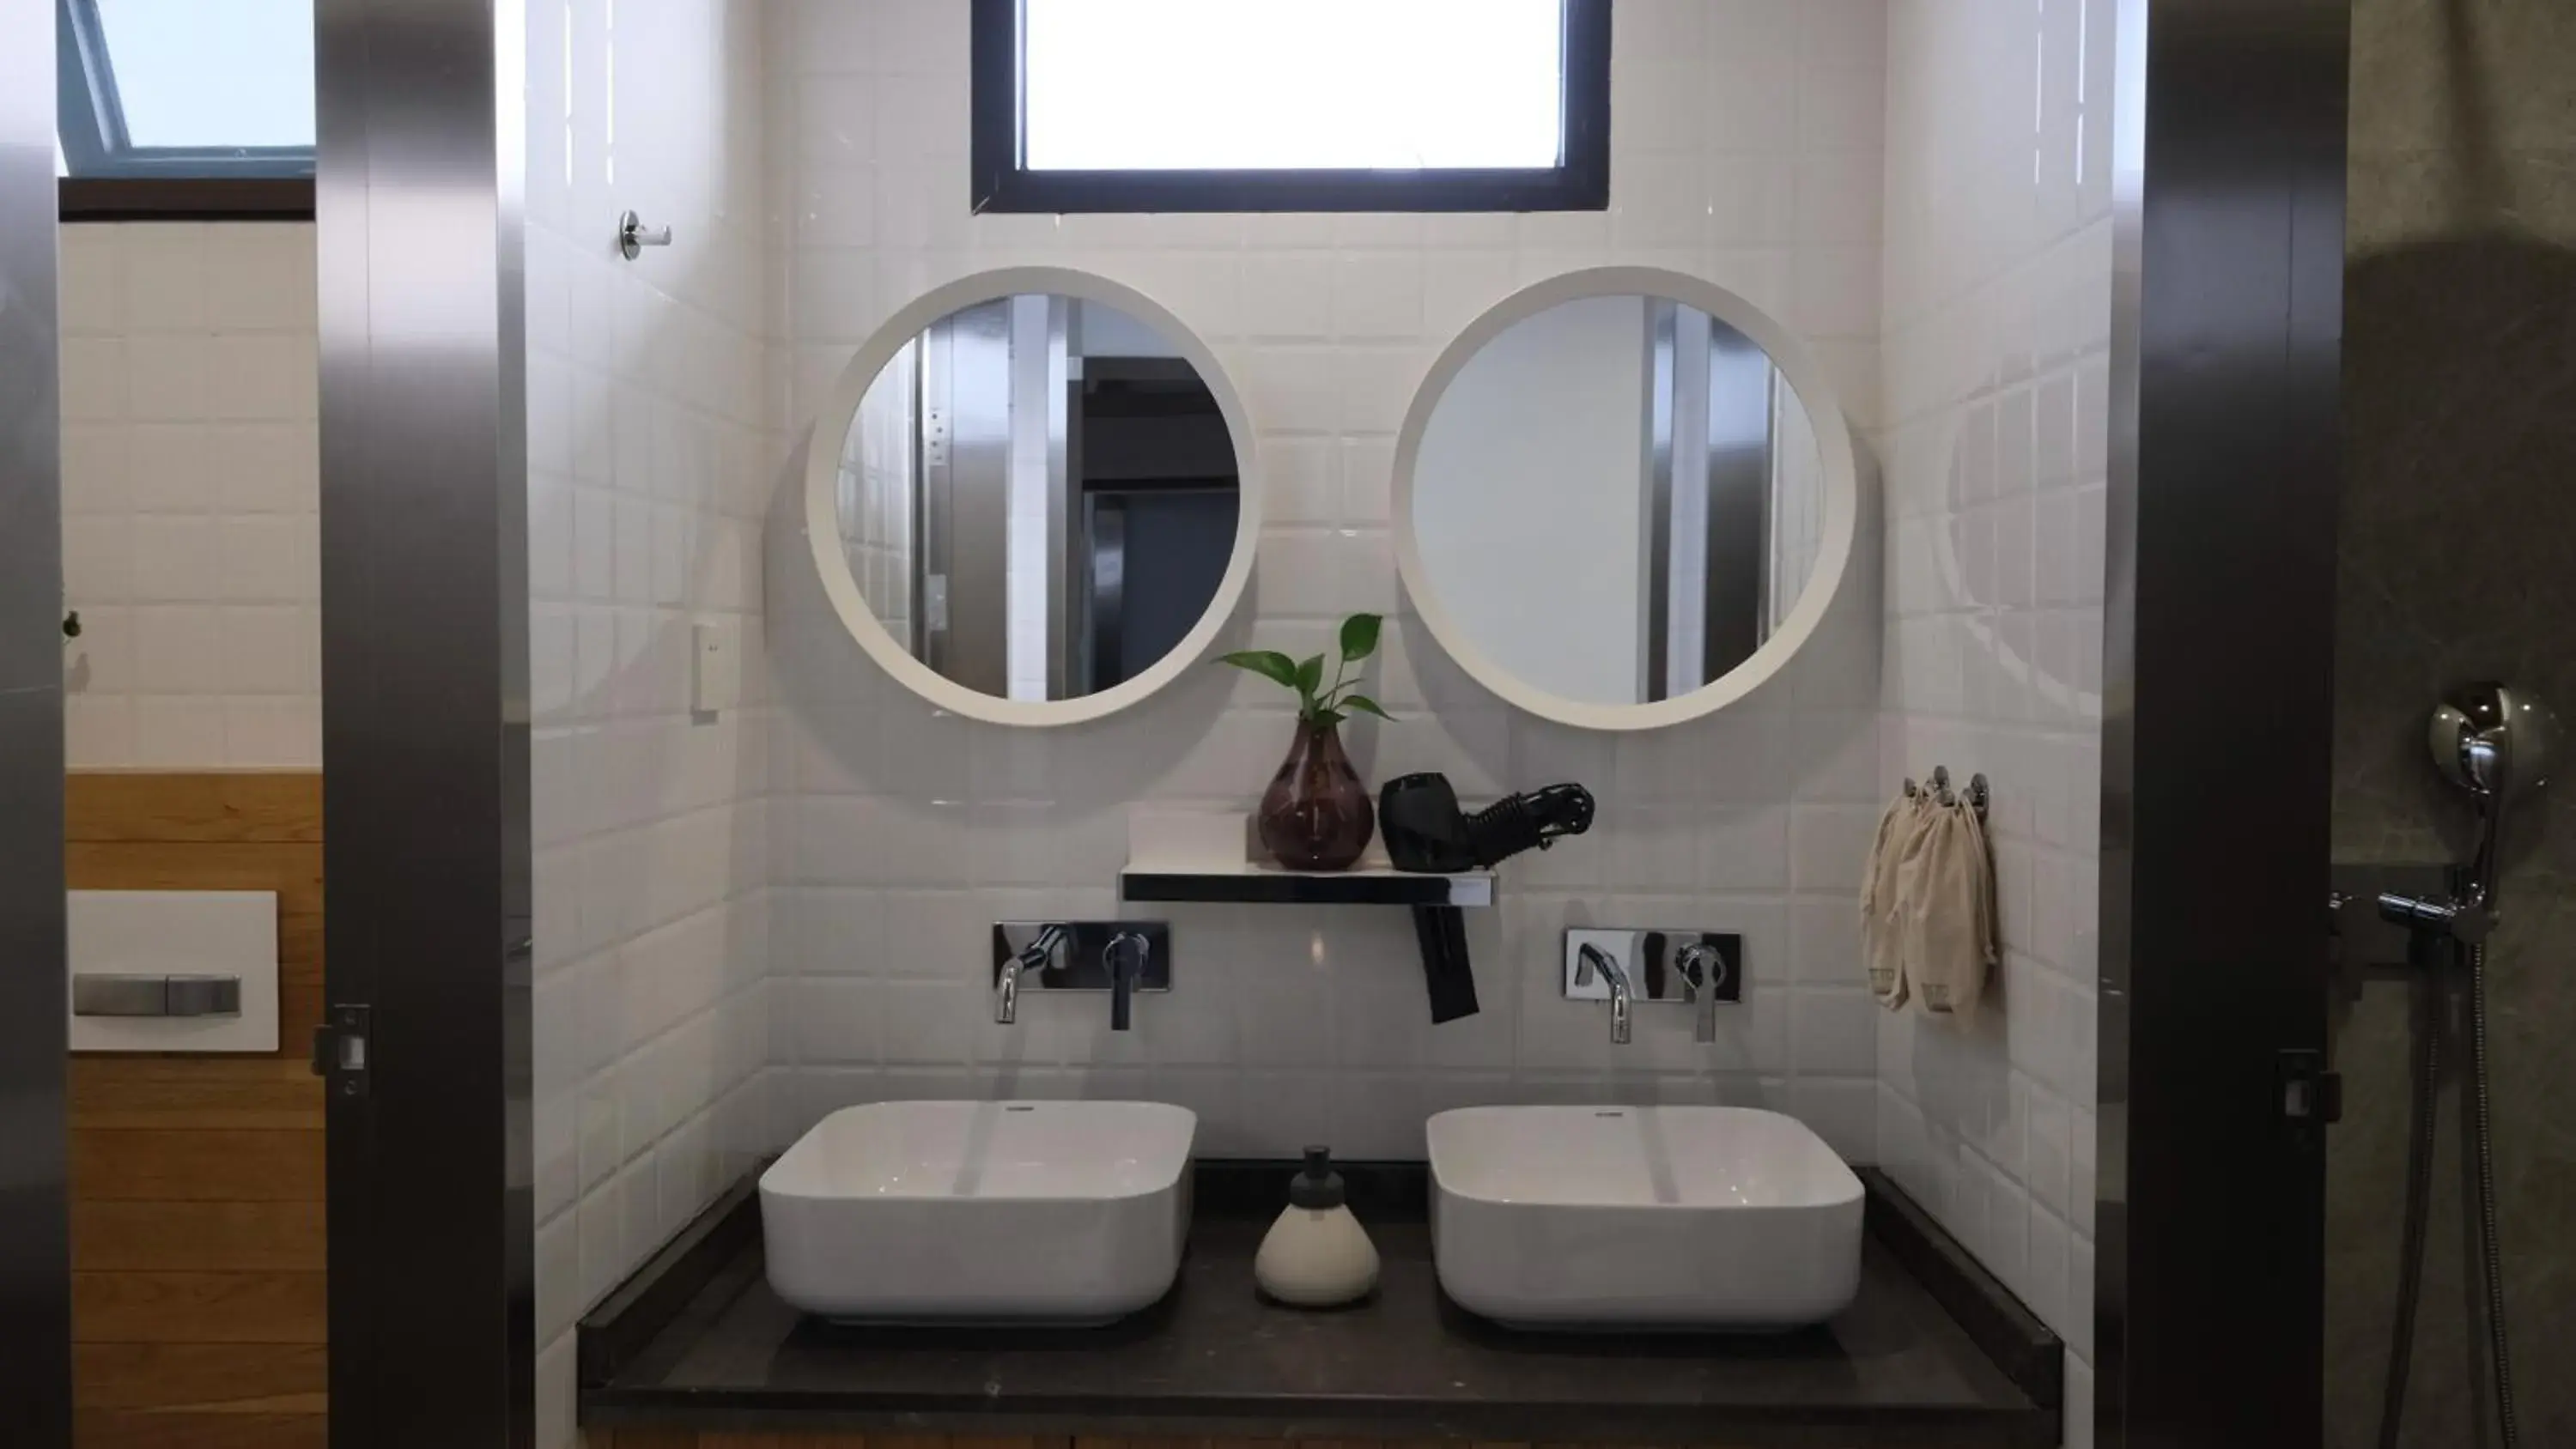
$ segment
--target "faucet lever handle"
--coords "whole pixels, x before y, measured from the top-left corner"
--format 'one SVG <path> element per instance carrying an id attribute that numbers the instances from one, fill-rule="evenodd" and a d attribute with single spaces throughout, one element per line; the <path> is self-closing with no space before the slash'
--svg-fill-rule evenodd
<path id="1" fill-rule="evenodd" d="M 1143 935 L 1133 931 L 1120 931 L 1103 948 L 1103 959 L 1110 971 L 1112 986 L 1112 1031 L 1123 1032 L 1131 1029 L 1133 992 L 1151 958 L 1151 942 Z"/>

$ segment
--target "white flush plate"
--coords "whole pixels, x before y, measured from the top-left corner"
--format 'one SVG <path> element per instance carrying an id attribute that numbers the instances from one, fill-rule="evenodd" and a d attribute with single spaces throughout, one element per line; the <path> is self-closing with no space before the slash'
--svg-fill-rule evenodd
<path id="1" fill-rule="evenodd" d="M 274 1053 L 279 1047 L 277 906 L 273 892 L 163 891 L 68 891 L 68 987 L 81 976 L 203 976 L 240 978 L 239 1013 L 219 1016 L 175 1017 L 70 1015 L 68 1046 L 74 1052 Z"/>

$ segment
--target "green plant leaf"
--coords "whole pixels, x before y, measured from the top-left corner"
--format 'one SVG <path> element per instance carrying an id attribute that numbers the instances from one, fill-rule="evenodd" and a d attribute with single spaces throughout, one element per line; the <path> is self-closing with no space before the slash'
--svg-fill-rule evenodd
<path id="1" fill-rule="evenodd" d="M 1252 672 L 1290 689 L 1298 689 L 1298 664 L 1286 654 L 1273 651 L 1243 651 L 1223 655 L 1220 662 Z"/>
<path id="2" fill-rule="evenodd" d="M 1346 716 L 1338 710 L 1326 708 L 1301 716 L 1307 724 L 1318 727 L 1337 727 Z"/>
<path id="3" fill-rule="evenodd" d="M 1350 615 L 1340 628 L 1340 647 L 1342 659 L 1346 662 L 1356 662 L 1368 658 L 1378 647 L 1383 617 L 1369 612 Z"/>
<path id="4" fill-rule="evenodd" d="M 1357 694 L 1350 694 L 1337 702 L 1337 709 L 1368 714 L 1390 722 L 1397 722 L 1394 717 L 1375 701 L 1369 697 Z"/>
<path id="5" fill-rule="evenodd" d="M 1325 656 L 1318 654 L 1295 664 L 1293 685 L 1302 695 L 1313 697 L 1321 686 Z"/>

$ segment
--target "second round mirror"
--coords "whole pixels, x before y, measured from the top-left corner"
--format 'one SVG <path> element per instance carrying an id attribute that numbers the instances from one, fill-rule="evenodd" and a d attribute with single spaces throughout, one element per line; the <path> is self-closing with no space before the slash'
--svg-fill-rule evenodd
<path id="1" fill-rule="evenodd" d="M 1630 728 L 1688 717 L 1737 697 L 1789 655 L 1839 579 L 1851 541 L 1854 483 L 1838 408 L 1797 361 L 1777 329 L 1734 298 L 1684 278 L 1582 274 L 1536 296 L 1507 302 L 1442 359 L 1407 425 L 1397 504 L 1406 577 L 1417 607 L 1450 652 L 1495 691 L 1537 713 L 1590 727 Z"/>

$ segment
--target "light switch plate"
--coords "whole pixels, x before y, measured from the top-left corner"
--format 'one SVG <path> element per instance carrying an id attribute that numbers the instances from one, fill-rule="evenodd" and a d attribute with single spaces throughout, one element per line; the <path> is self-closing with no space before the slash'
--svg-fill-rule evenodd
<path id="1" fill-rule="evenodd" d="M 731 621 L 703 620 L 693 624 L 693 668 L 691 709 L 704 715 L 732 708 L 739 702 L 740 672 L 738 633 Z"/>

